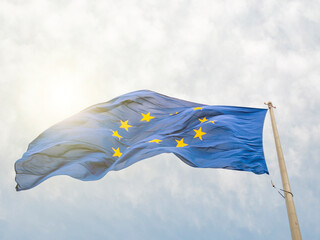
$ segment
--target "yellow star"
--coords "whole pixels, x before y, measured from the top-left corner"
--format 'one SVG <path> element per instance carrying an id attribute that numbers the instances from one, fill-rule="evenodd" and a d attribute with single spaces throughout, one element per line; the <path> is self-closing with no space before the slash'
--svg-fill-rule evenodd
<path id="1" fill-rule="evenodd" d="M 206 134 L 205 132 L 202 132 L 201 126 L 198 130 L 194 129 L 195 133 L 196 131 L 196 135 L 193 137 L 196 138 L 198 137 L 202 142 L 202 136 Z"/>
<path id="2" fill-rule="evenodd" d="M 176 112 L 175 115 L 178 114 L 178 112 Z M 168 114 L 170 115 L 174 115 L 175 114 Z"/>
<path id="3" fill-rule="evenodd" d="M 113 133 L 112 137 L 113 136 L 120 138 L 119 139 L 119 141 L 122 137 L 123 139 L 123 137 L 119 135 L 118 131 L 112 131 Z"/>
<path id="4" fill-rule="evenodd" d="M 112 148 L 114 152 L 113 157 L 121 157 L 122 153 L 120 152 L 119 148 L 116 149 Z"/>
<path id="5" fill-rule="evenodd" d="M 132 127 L 132 126 L 128 124 L 128 120 L 124 122 L 121 120 L 120 119 L 121 124 L 120 128 L 124 128 L 127 132 L 128 130 L 128 128 Z"/>
<path id="6" fill-rule="evenodd" d="M 160 144 L 158 143 L 162 142 L 162 140 L 156 139 L 155 139 L 148 142 L 153 143 L 154 142 Z"/>
<path id="7" fill-rule="evenodd" d="M 216 123 L 213 121 L 208 121 L 210 122 L 214 124 Z"/>
<path id="8" fill-rule="evenodd" d="M 207 121 L 206 117 L 205 117 L 202 119 L 199 118 L 199 121 L 202 123 L 206 121 Z"/>
<path id="9" fill-rule="evenodd" d="M 204 108 L 200 107 L 195 107 L 194 110 L 202 110 Z"/>
<path id="10" fill-rule="evenodd" d="M 149 112 L 146 114 L 141 113 L 141 115 L 144 117 L 139 121 L 146 121 L 148 122 L 152 119 L 156 117 L 150 116 L 150 112 Z"/>
<path id="11" fill-rule="evenodd" d="M 184 147 L 188 145 L 189 144 L 187 144 L 183 142 L 184 138 L 183 137 L 180 141 L 176 139 L 174 140 L 177 142 L 177 146 L 175 147 Z"/>

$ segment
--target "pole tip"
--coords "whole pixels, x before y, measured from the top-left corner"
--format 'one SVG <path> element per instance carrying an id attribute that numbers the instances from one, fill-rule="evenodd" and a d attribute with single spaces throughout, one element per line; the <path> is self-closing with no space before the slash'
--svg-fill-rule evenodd
<path id="1" fill-rule="evenodd" d="M 263 104 L 268 105 L 269 110 L 271 108 L 275 108 L 277 107 L 273 106 L 272 102 L 270 100 L 267 104 L 266 102 Z"/>

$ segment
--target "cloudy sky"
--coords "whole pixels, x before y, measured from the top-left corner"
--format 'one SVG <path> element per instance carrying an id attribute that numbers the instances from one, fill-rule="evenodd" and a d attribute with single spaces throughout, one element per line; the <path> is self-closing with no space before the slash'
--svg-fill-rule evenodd
<path id="1" fill-rule="evenodd" d="M 16 193 L 14 163 L 26 150 L 29 143 L 48 127 L 91 105 L 109 100 L 124 93 L 142 89 L 148 89 L 171 96 L 205 104 L 246 106 L 265 108 L 264 102 L 271 100 L 277 108 L 275 113 L 303 238 L 314 239 L 320 235 L 320 163 L 319 159 L 320 125 L 320 26 L 319 1 L 254 1 L 250 0 L 224 1 L 195 0 L 159 1 L 142 0 L 94 1 L 85 0 L 63 1 L 35 1 L 1 0 L 0 5 L 0 185 L 0 239 L 6 239 L 174 239 L 291 239 L 284 199 L 271 186 L 270 179 L 281 189 L 281 182 L 269 114 L 264 125 L 264 151 L 270 175 L 256 175 L 252 173 L 212 169 L 193 169 L 172 155 L 164 154 L 135 164 L 124 170 L 109 173 L 100 181 L 84 182 L 65 176 L 51 178 L 33 189 Z"/>

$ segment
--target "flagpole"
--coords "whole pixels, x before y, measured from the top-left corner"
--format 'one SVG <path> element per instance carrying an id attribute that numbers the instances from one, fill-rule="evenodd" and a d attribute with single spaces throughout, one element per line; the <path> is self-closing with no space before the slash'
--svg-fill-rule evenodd
<path id="1" fill-rule="evenodd" d="M 270 114 L 271 120 L 274 136 L 277 153 L 280 170 L 282 180 L 283 188 L 286 204 L 287 212 L 289 220 L 290 227 L 292 239 L 295 240 L 300 240 L 302 239 L 299 225 L 297 217 L 293 199 L 293 194 L 292 194 L 289 181 L 287 171 L 281 146 L 278 132 L 274 115 L 273 108 L 275 108 L 272 104 L 272 102 L 268 102 L 268 106 Z"/>

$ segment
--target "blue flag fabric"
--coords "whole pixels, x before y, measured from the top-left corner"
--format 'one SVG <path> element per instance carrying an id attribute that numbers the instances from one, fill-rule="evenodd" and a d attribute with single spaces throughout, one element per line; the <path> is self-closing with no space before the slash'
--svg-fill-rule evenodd
<path id="1" fill-rule="evenodd" d="M 258 174 L 268 173 L 262 146 L 262 135 L 266 109 L 225 106 L 209 106 L 186 101 L 170 97 L 150 91 L 144 90 L 125 94 L 110 101 L 92 106 L 46 130 L 32 142 L 29 145 L 27 152 L 15 163 L 17 191 L 29 189 L 37 185 L 50 177 L 58 175 L 66 175 L 85 181 L 101 179 L 108 171 L 123 169 L 138 161 L 163 153 L 173 153 L 189 166 L 203 168 L 222 168 L 235 170 L 248 171 Z"/>

